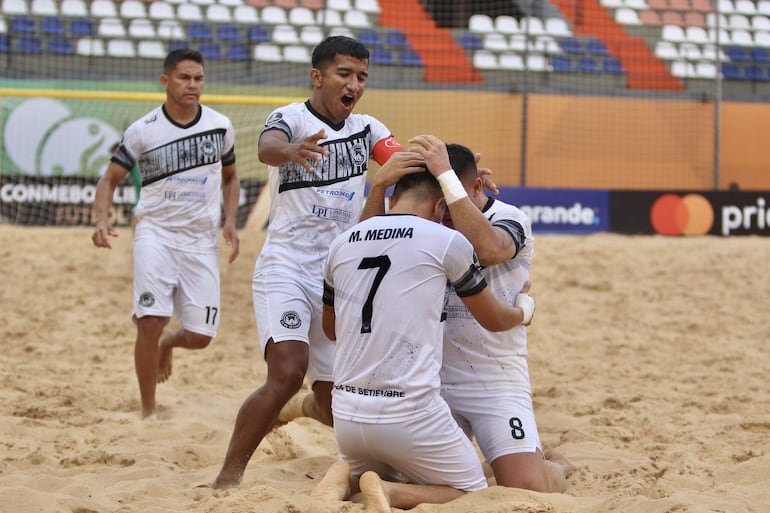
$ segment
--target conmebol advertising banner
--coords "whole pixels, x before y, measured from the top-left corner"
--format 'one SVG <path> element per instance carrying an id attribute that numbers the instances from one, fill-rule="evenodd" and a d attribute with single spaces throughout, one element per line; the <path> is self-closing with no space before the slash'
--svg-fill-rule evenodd
<path id="1" fill-rule="evenodd" d="M 521 209 L 529 216 L 532 223 L 533 231 L 536 235 L 544 233 L 561 233 L 584 234 L 605 231 L 609 231 L 609 192 L 604 190 L 536 188 L 524 187 L 520 188 L 508 187 L 500 187 L 500 193 L 497 198 L 507 203 L 515 205 Z"/>

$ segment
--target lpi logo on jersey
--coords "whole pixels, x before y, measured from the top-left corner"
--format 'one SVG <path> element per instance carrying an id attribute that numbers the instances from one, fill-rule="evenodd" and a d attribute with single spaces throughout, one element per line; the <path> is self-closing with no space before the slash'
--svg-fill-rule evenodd
<path id="1" fill-rule="evenodd" d="M 302 322 L 297 312 L 293 311 L 288 311 L 283 313 L 280 322 L 283 326 L 289 329 L 296 329 L 301 326 Z"/>

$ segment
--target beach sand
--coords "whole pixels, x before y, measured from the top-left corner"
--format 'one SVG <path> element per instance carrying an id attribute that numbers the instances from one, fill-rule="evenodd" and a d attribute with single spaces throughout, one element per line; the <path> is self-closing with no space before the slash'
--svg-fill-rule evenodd
<path id="1" fill-rule="evenodd" d="M 413 511 L 439 513 L 558 512 L 595 513 L 770 512 L 770 238 L 662 238 L 599 234 L 587 236 L 538 236 L 536 243 L 532 293 L 537 299 L 537 313 L 529 332 L 530 364 L 538 425 L 545 448 L 556 448 L 577 465 L 565 494 L 543 494 L 494 486 L 444 505 L 421 505 Z M 218 338 L 205 351 L 175 351 L 172 379 L 158 387 L 159 415 L 141 421 L 133 359 L 134 327 L 131 321 L 131 230 L 122 228 L 111 252 L 91 246 L 91 228 L 31 228 L 0 225 L 0 264 L 3 274 L 0 290 L 0 377 L 0 511 L 11 513 L 56 512 L 79 513 L 237 513 L 362 512 L 362 503 L 311 501 L 309 492 L 337 456 L 332 429 L 304 418 L 273 431 L 254 454 L 240 488 L 217 492 L 208 487 L 220 468 L 238 408 L 247 395 L 261 384 L 267 371 L 257 343 L 251 300 L 251 274 L 264 234 L 252 228 L 241 232 L 242 253 L 231 266 L 222 258 L 222 322 Z"/>

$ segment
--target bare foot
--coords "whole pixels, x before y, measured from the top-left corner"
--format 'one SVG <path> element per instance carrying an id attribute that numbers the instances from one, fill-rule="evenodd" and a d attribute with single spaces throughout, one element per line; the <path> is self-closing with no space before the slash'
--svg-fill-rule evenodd
<path id="1" fill-rule="evenodd" d="M 172 375 L 172 353 L 173 349 L 172 340 L 176 333 L 164 334 L 159 342 L 158 361 L 157 383 L 163 383 Z"/>
<path id="2" fill-rule="evenodd" d="M 553 449 L 549 449 L 544 451 L 544 455 L 547 460 L 552 462 L 562 467 L 565 478 L 569 476 L 577 467 L 568 458 L 557 451 Z"/>
<path id="3" fill-rule="evenodd" d="M 306 416 L 303 407 L 304 402 L 308 395 L 312 395 L 312 392 L 306 391 L 300 391 L 292 397 L 289 400 L 279 413 L 278 419 L 280 422 L 287 423 L 297 418 Z"/>
<path id="4" fill-rule="evenodd" d="M 236 475 L 232 475 L 224 472 L 220 472 L 215 481 L 210 485 L 212 489 L 219 490 L 225 490 L 237 487 L 241 482 L 242 474 Z"/>
<path id="5" fill-rule="evenodd" d="M 313 489 L 310 494 L 313 498 L 325 500 L 332 500 L 339 501 L 347 499 L 350 494 L 349 477 L 350 479 L 350 468 L 348 463 L 344 461 L 336 461 L 328 470 L 322 480 Z"/>
<path id="6" fill-rule="evenodd" d="M 372 471 L 367 471 L 361 477 L 359 483 L 364 498 L 365 510 L 368 513 L 391 513 L 390 504 L 382 481 L 377 473 Z"/>

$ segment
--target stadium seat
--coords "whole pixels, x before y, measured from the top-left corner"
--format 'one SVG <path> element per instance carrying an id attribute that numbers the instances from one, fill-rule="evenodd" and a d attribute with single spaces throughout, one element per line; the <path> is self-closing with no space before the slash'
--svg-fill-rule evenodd
<path id="1" fill-rule="evenodd" d="M 627 7 L 623 7 L 619 8 L 615 11 L 615 21 L 620 24 L 625 25 L 630 25 L 634 26 L 639 25 L 643 25 L 636 10 Z"/>
<path id="2" fill-rule="evenodd" d="M 704 28 L 706 27 L 706 22 L 703 13 L 695 11 L 689 11 L 684 13 L 684 23 L 687 28 L 693 27 Z"/>
<path id="3" fill-rule="evenodd" d="M 228 46 L 227 49 L 227 59 L 237 61 L 247 61 L 251 59 L 251 57 L 248 46 L 244 44 L 240 43 L 236 43 Z"/>
<path id="4" fill-rule="evenodd" d="M 765 67 L 754 65 L 749 65 L 744 70 L 744 74 L 747 80 L 763 82 L 767 82 L 770 81 L 770 76 L 768 76 L 767 68 Z"/>
<path id="5" fill-rule="evenodd" d="M 711 62 L 704 62 L 703 61 L 695 63 L 695 78 L 709 79 L 713 80 L 713 79 L 717 78 L 717 68 L 715 64 Z"/>
<path id="6" fill-rule="evenodd" d="M 97 35 L 108 38 L 122 37 L 126 37 L 126 30 L 121 20 L 117 18 L 104 18 L 99 21 L 97 29 Z"/>
<path id="7" fill-rule="evenodd" d="M 327 0 L 326 4 L 326 8 L 344 12 L 354 9 L 352 5 L 351 0 Z"/>
<path id="8" fill-rule="evenodd" d="M 579 57 L 577 67 L 578 71 L 584 73 L 600 73 L 601 69 L 597 61 L 592 57 L 586 55 L 586 56 Z"/>
<path id="9" fill-rule="evenodd" d="M 164 58 L 167 54 L 166 50 L 162 42 L 156 40 L 152 41 L 148 40 L 144 40 L 137 43 L 137 57 L 143 58 L 160 59 Z"/>
<path id="10" fill-rule="evenodd" d="M 586 50 L 588 54 L 596 56 L 609 56 L 609 52 L 606 47 L 603 41 L 595 38 L 590 38 L 586 45 Z"/>
<path id="11" fill-rule="evenodd" d="M 770 0 L 760 0 L 757 4 L 757 13 L 759 14 L 763 14 L 767 16 L 770 16 Z"/>
<path id="12" fill-rule="evenodd" d="M 6 53 L 10 52 L 11 48 L 10 41 L 9 37 L 5 34 L 0 34 L 0 53 Z"/>
<path id="13" fill-rule="evenodd" d="M 103 40 L 94 38 L 82 38 L 77 41 L 76 48 L 76 52 L 78 55 L 91 56 L 102 56 L 106 53 Z"/>
<path id="14" fill-rule="evenodd" d="M 703 13 L 708 13 L 714 10 L 713 6 L 710 0 L 692 0 L 691 5 L 692 10 Z"/>
<path id="15" fill-rule="evenodd" d="M 418 52 L 410 49 L 406 49 L 401 51 L 399 58 L 401 65 L 406 66 L 410 66 L 419 67 L 423 66 L 422 60 Z"/>
<path id="16" fill-rule="evenodd" d="M 688 42 L 681 43 L 679 48 L 679 52 L 682 58 L 689 61 L 700 61 L 703 57 L 700 45 Z"/>
<path id="17" fill-rule="evenodd" d="M 325 0 L 300 0 L 299 3 L 300 6 L 306 7 L 314 11 L 317 11 L 323 8 Z"/>
<path id="18" fill-rule="evenodd" d="M 751 33 L 747 30 L 730 30 L 731 44 L 745 46 L 749 47 L 754 45 L 754 41 Z"/>
<path id="19" fill-rule="evenodd" d="M 316 25 L 315 13 L 310 8 L 299 6 L 291 9 L 288 14 L 288 23 L 296 26 L 300 26 Z"/>
<path id="20" fill-rule="evenodd" d="M 59 37 L 48 39 L 47 52 L 51 54 L 60 55 L 74 55 L 74 49 L 69 39 Z"/>
<path id="21" fill-rule="evenodd" d="M 574 37 L 568 37 L 561 39 L 559 43 L 564 53 L 571 54 L 580 54 L 584 53 L 584 49 L 579 39 Z"/>
<path id="22" fill-rule="evenodd" d="M 369 18 L 365 12 L 356 10 L 352 10 L 345 12 L 343 20 L 345 25 L 349 27 L 356 28 L 360 28 L 371 27 L 372 24 Z"/>
<path id="23" fill-rule="evenodd" d="M 510 49 L 508 38 L 504 34 L 495 32 L 493 33 L 488 33 L 483 36 L 483 48 L 493 51 L 502 51 Z"/>
<path id="24" fill-rule="evenodd" d="M 539 50 L 547 54 L 558 54 L 562 53 L 562 49 L 559 44 L 553 36 L 547 35 L 542 35 L 537 37 L 535 41 L 534 46 L 535 51 Z"/>
<path id="25" fill-rule="evenodd" d="M 751 56 L 747 52 L 745 48 L 738 46 L 730 46 L 725 48 L 725 52 L 730 61 L 735 62 L 748 62 L 752 61 Z"/>
<path id="26" fill-rule="evenodd" d="M 157 27 L 157 33 L 158 37 L 167 40 L 180 40 L 186 38 L 185 32 L 180 23 L 175 20 L 159 20 Z"/>
<path id="27" fill-rule="evenodd" d="M 33 17 L 25 15 L 17 15 L 10 18 L 10 32 L 18 34 L 34 34 L 38 31 Z"/>
<path id="28" fill-rule="evenodd" d="M 523 59 L 521 55 L 517 53 L 513 52 L 504 52 L 499 55 L 498 62 L 498 66 L 500 69 L 511 70 L 521 70 L 525 69 Z"/>
<path id="29" fill-rule="evenodd" d="M 198 48 L 202 56 L 207 60 L 221 60 L 222 58 L 221 46 L 217 43 L 201 43 Z"/>
<path id="30" fill-rule="evenodd" d="M 298 34 L 295 28 L 290 25 L 276 25 L 272 31 L 271 38 L 274 43 L 283 45 L 290 44 L 296 44 L 300 43 Z"/>
<path id="31" fill-rule="evenodd" d="M 602 72 L 610 74 L 624 74 L 625 70 L 623 69 L 622 64 L 620 60 L 615 58 L 610 57 L 604 59 L 602 63 Z"/>
<path id="32" fill-rule="evenodd" d="M 205 16 L 207 21 L 214 23 L 228 23 L 232 21 L 232 13 L 229 7 L 225 5 L 219 4 L 212 4 L 206 8 L 206 12 Z"/>
<path id="33" fill-rule="evenodd" d="M 663 12 L 669 8 L 669 0 L 647 0 L 648 10 L 657 11 Z"/>
<path id="34" fill-rule="evenodd" d="M 483 48 L 483 43 L 481 37 L 477 33 L 469 32 L 462 32 L 459 37 L 458 43 L 467 50 L 475 50 Z"/>
<path id="35" fill-rule="evenodd" d="M 273 0 L 273 5 L 289 10 L 293 8 L 298 6 L 298 0 Z"/>
<path id="36" fill-rule="evenodd" d="M 749 53 L 752 61 L 762 63 L 770 63 L 770 53 L 767 48 L 755 47 L 749 49 Z"/>
<path id="37" fill-rule="evenodd" d="M 259 43 L 254 46 L 253 54 L 255 60 L 266 62 L 281 62 L 283 58 L 280 47 L 270 43 Z"/>
<path id="38" fill-rule="evenodd" d="M 672 10 L 664 11 L 661 17 L 661 20 L 664 25 L 673 25 L 683 27 L 684 25 L 684 21 L 682 13 Z"/>
<path id="39" fill-rule="evenodd" d="M 160 0 L 155 0 L 149 4 L 148 13 L 148 18 L 156 20 L 175 19 L 175 13 L 173 5 L 167 2 Z"/>
<path id="40" fill-rule="evenodd" d="M 236 24 L 230 23 L 224 23 L 217 26 L 216 29 L 217 39 L 221 41 L 225 41 L 230 42 L 240 41 L 242 37 L 240 30 Z"/>
<path id="41" fill-rule="evenodd" d="M 357 39 L 369 48 L 373 48 L 378 47 L 383 45 L 383 42 L 380 37 L 378 30 L 373 28 L 362 28 L 358 33 Z"/>
<path id="42" fill-rule="evenodd" d="M 287 24 L 289 19 L 285 10 L 276 6 L 270 5 L 265 7 L 261 11 L 261 22 L 270 25 Z"/>
<path id="43" fill-rule="evenodd" d="M 90 9 L 90 13 L 92 17 L 101 18 L 116 18 L 118 15 L 118 11 L 115 4 L 112 0 L 94 0 L 91 4 Z"/>
<path id="44" fill-rule="evenodd" d="M 521 32 L 518 21 L 515 17 L 508 15 L 499 15 L 494 18 L 494 27 L 495 31 L 504 34 L 508 35 Z"/>
<path id="45" fill-rule="evenodd" d="M 658 11 L 652 10 L 646 10 L 638 12 L 638 18 L 642 25 L 654 27 L 660 26 L 664 25 L 661 16 Z"/>
<path id="46" fill-rule="evenodd" d="M 370 63 L 377 65 L 392 65 L 397 64 L 395 60 L 392 53 L 388 49 L 384 48 L 376 48 L 371 50 Z"/>
<path id="47" fill-rule="evenodd" d="M 332 27 L 339 26 L 345 26 L 342 15 L 340 11 L 329 9 L 320 9 L 317 14 L 317 22 L 319 25 Z"/>
<path id="48" fill-rule="evenodd" d="M 247 30 L 247 36 L 248 40 L 252 43 L 266 43 L 270 41 L 270 36 L 266 29 L 260 25 L 250 25 Z"/>
<path id="49" fill-rule="evenodd" d="M 257 9 L 253 6 L 244 4 L 244 5 L 235 6 L 233 10 L 233 19 L 236 23 L 247 24 L 255 24 L 259 22 L 259 17 Z"/>
<path id="50" fill-rule="evenodd" d="M 210 27 L 208 23 L 204 22 L 193 22 L 188 25 L 187 30 L 187 35 L 190 40 L 199 41 L 213 41 L 213 34 Z"/>
<path id="51" fill-rule="evenodd" d="M 722 73 L 724 78 L 730 80 L 745 80 L 745 77 L 739 65 L 734 64 L 730 63 L 722 63 Z"/>
<path id="52" fill-rule="evenodd" d="M 741 14 L 749 15 L 753 15 L 757 13 L 757 8 L 754 0 L 735 0 L 735 12 Z"/>
<path id="53" fill-rule="evenodd" d="M 662 40 L 668 41 L 677 42 L 677 43 L 686 41 L 686 38 L 684 30 L 682 27 L 674 25 L 664 25 L 662 29 Z"/>
<path id="54" fill-rule="evenodd" d="M 144 3 L 138 0 L 125 0 L 120 3 L 120 17 L 126 19 L 143 18 L 147 18 L 147 10 Z"/>
<path id="55" fill-rule="evenodd" d="M 469 31 L 477 33 L 488 33 L 496 31 L 493 20 L 490 16 L 483 14 L 474 14 L 469 17 L 468 28 Z"/>
<path id="56" fill-rule="evenodd" d="M 624 4 L 629 8 L 639 11 L 649 9 L 646 0 L 624 0 Z"/>
<path id="57" fill-rule="evenodd" d="M 323 40 L 325 36 L 324 32 L 322 28 L 316 25 L 308 25 L 301 28 L 299 35 L 299 39 L 301 43 L 310 46 L 314 46 L 318 44 Z"/>
<path id="58" fill-rule="evenodd" d="M 30 14 L 38 16 L 55 16 L 59 14 L 59 10 L 57 4 L 52 0 L 32 0 L 30 4 Z"/>
<path id="59" fill-rule="evenodd" d="M 29 8 L 26 0 L 2 0 L 2 13 L 6 15 L 24 15 L 29 14 Z"/>
<path id="60" fill-rule="evenodd" d="M 88 10 L 86 3 L 82 0 L 63 0 L 60 5 L 60 11 L 62 16 L 71 17 L 77 17 L 84 18 L 89 15 Z"/>
<path id="61" fill-rule="evenodd" d="M 365 12 L 369 14 L 379 14 L 381 11 L 381 9 L 377 1 L 378 0 L 355 0 L 354 7 L 357 11 L 358 10 Z"/>
<path id="62" fill-rule="evenodd" d="M 571 36 L 572 32 L 568 24 L 564 19 L 555 17 L 551 17 L 546 19 L 544 27 L 545 33 L 558 38 Z"/>
<path id="63" fill-rule="evenodd" d="M 42 44 L 41 39 L 35 36 L 24 36 L 19 38 L 17 42 L 17 51 L 21 53 L 27 53 L 38 54 L 43 52 L 43 48 Z"/>
<path id="64" fill-rule="evenodd" d="M 177 6 L 176 15 L 177 19 L 181 21 L 203 21 L 203 15 L 200 6 L 190 3 L 182 3 Z"/>
<path id="65" fill-rule="evenodd" d="M 654 50 L 654 55 L 663 60 L 677 60 L 681 58 L 678 48 L 677 44 L 673 42 L 661 40 L 656 43 Z"/>
<path id="66" fill-rule="evenodd" d="M 754 36 L 754 44 L 759 47 L 768 48 L 770 47 L 770 31 L 755 31 Z"/>
<path id="67" fill-rule="evenodd" d="M 670 72 L 673 76 L 681 78 L 687 78 L 695 76 L 694 64 L 684 61 L 673 61 L 670 68 Z"/>
<path id="68" fill-rule="evenodd" d="M 123 58 L 132 58 L 136 57 L 136 51 L 132 41 L 123 39 L 113 39 L 107 41 L 107 55 L 109 56 Z"/>
<path id="69" fill-rule="evenodd" d="M 552 57 L 551 62 L 553 72 L 570 73 L 576 71 L 576 68 L 573 59 L 567 55 L 558 55 Z"/>
<path id="70" fill-rule="evenodd" d="M 519 21 L 520 32 L 530 35 L 540 35 L 545 34 L 545 28 L 543 22 L 540 18 L 532 16 L 527 16 Z"/>
<path id="71" fill-rule="evenodd" d="M 409 46 L 406 36 L 402 31 L 396 28 L 389 28 L 386 33 L 385 41 L 387 46 L 394 48 L 401 48 Z"/>
<path id="72" fill-rule="evenodd" d="M 731 30 L 738 29 L 749 30 L 752 28 L 751 23 L 748 17 L 742 14 L 733 14 L 727 17 L 728 22 L 727 27 L 723 27 Z"/>
<path id="73" fill-rule="evenodd" d="M 708 33 L 705 28 L 698 26 L 689 26 L 685 28 L 685 40 L 692 43 L 702 45 L 708 44 L 712 41 L 710 41 Z"/>
<path id="74" fill-rule="evenodd" d="M 136 39 L 152 39 L 157 37 L 155 27 L 152 21 L 148 19 L 137 18 L 130 21 L 128 27 L 128 35 Z"/>
<path id="75" fill-rule="evenodd" d="M 493 70 L 499 68 L 498 58 L 494 53 L 487 50 L 476 50 L 473 55 L 473 64 L 475 68 L 482 70 Z"/>
<path id="76" fill-rule="evenodd" d="M 173 40 L 168 42 L 168 51 L 171 52 L 180 49 L 186 49 L 190 47 L 189 43 L 185 41 L 181 40 Z"/>
<path id="77" fill-rule="evenodd" d="M 219 0 L 220 5 L 225 5 L 232 8 L 242 5 L 244 5 L 243 0 Z"/>
<path id="78" fill-rule="evenodd" d="M 92 20 L 88 18 L 75 17 L 77 18 L 72 18 L 69 22 L 69 31 L 71 35 L 78 36 L 93 36 L 95 33 Z"/>
<path id="79" fill-rule="evenodd" d="M 64 35 L 66 32 L 64 21 L 60 17 L 56 16 L 48 16 L 40 18 L 40 30 L 41 34 L 48 35 Z"/>
<path id="80" fill-rule="evenodd" d="M 352 31 L 349 27 L 341 26 L 337 26 L 331 28 L 329 32 L 329 36 L 339 36 L 339 35 L 353 38 L 355 37 Z"/>
<path id="81" fill-rule="evenodd" d="M 287 45 L 283 50 L 283 59 L 287 62 L 309 64 L 311 60 L 310 52 L 308 47 L 304 45 Z"/>
<path id="82" fill-rule="evenodd" d="M 526 65 L 527 69 L 534 71 L 550 71 L 549 63 L 546 58 L 542 55 L 535 54 L 531 54 L 527 56 Z"/>
<path id="83" fill-rule="evenodd" d="M 755 31 L 770 31 L 770 17 L 763 15 L 759 14 L 751 17 L 751 28 Z"/>
<path id="84" fill-rule="evenodd" d="M 528 37 L 524 34 L 514 34 L 510 36 L 509 43 L 509 49 L 515 51 L 523 53 L 528 51 L 531 46 L 528 41 Z"/>

